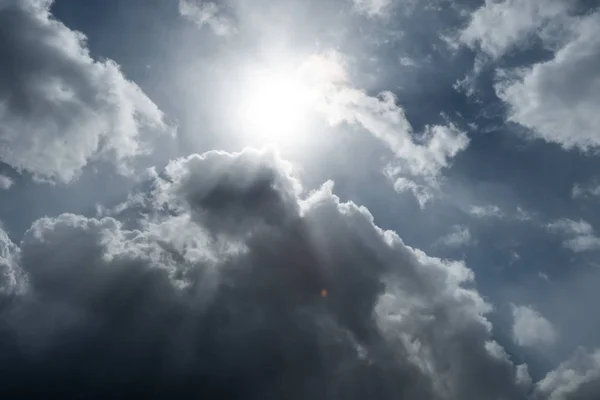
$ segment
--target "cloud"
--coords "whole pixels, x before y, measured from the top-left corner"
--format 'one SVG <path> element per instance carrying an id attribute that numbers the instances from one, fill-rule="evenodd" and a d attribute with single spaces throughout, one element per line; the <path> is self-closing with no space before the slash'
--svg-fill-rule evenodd
<path id="1" fill-rule="evenodd" d="M 19 253 L 19 249 L 11 240 L 5 231 L 4 231 L 0 225 L 0 308 L 3 299 L 20 290 L 21 285 L 24 284 L 22 275 L 18 265 Z"/>
<path id="2" fill-rule="evenodd" d="M 513 325 L 513 339 L 519 346 L 528 347 L 547 346 L 555 343 L 558 335 L 553 325 L 543 316 L 540 313 L 529 306 L 522 306 L 512 305 Z"/>
<path id="3" fill-rule="evenodd" d="M 468 147 L 469 141 L 467 135 L 452 124 L 426 126 L 422 133 L 415 133 L 402 107 L 397 104 L 395 95 L 387 90 L 376 96 L 371 96 L 363 90 L 356 88 L 349 82 L 342 56 L 336 53 L 316 55 L 308 59 L 301 68 L 302 73 L 312 77 L 316 76 L 317 90 L 320 96 L 317 108 L 325 115 L 330 124 L 335 125 L 342 123 L 359 125 L 388 147 L 395 156 L 395 160 L 385 167 L 385 175 L 394 182 L 395 188 L 399 191 L 411 190 L 423 205 L 433 196 L 442 170 L 449 167 L 453 158 Z"/>
<path id="4" fill-rule="evenodd" d="M 157 200 L 167 202 L 173 207 L 178 204 L 178 209 L 187 211 L 205 226 L 212 227 L 211 231 L 249 232 L 262 224 L 278 224 L 288 218 L 297 218 L 299 212 L 297 197 L 302 188 L 300 182 L 292 176 L 292 166 L 280 159 L 273 148 L 263 152 L 250 149 L 238 154 L 213 151 L 200 155 L 192 155 L 187 158 L 171 162 L 165 169 L 165 175 L 169 180 L 161 185 L 161 190 L 154 194 Z"/>
<path id="5" fill-rule="evenodd" d="M 566 149 L 578 148 L 584 150 L 596 148 L 600 145 L 600 138 L 596 128 L 600 122 L 600 118 L 595 111 L 600 107 L 600 74 L 595 62 L 600 55 L 600 12 L 593 10 L 580 16 L 574 15 L 576 2 L 568 0 L 550 0 L 542 3 L 523 0 L 506 0 L 502 1 L 486 0 L 485 4 L 472 14 L 470 23 L 461 33 L 460 39 L 465 44 L 492 58 L 498 58 L 517 48 L 529 48 L 536 40 L 554 54 L 550 59 L 513 69 L 497 71 L 496 95 L 508 106 L 508 119 L 527 128 L 530 136 L 561 145 Z"/>
<path id="6" fill-rule="evenodd" d="M 397 178 L 397 169 L 389 165 L 384 171 L 386 175 L 393 183 L 394 190 L 398 193 L 401 193 L 409 191 L 415 196 L 421 208 L 424 208 L 428 202 L 432 200 L 435 196 L 433 188 L 427 184 L 419 184 L 412 180 L 401 176 Z"/>
<path id="7" fill-rule="evenodd" d="M 230 36 L 238 32 L 233 21 L 225 15 L 216 3 L 199 0 L 179 0 L 179 12 L 181 16 L 193 22 L 201 28 L 206 25 L 218 36 Z"/>
<path id="8" fill-rule="evenodd" d="M 471 206 L 468 211 L 468 213 L 474 216 L 479 218 L 494 217 L 502 217 L 504 214 L 498 206 L 494 205 L 487 205 L 485 206 Z"/>
<path id="9" fill-rule="evenodd" d="M 580 252 L 591 251 L 600 249 L 600 238 L 596 236 L 596 234 L 592 226 L 584 220 L 576 221 L 564 218 L 553 222 L 547 225 L 547 228 L 550 232 L 562 234 L 569 238 L 563 242 L 563 246 L 575 252 Z"/>
<path id="10" fill-rule="evenodd" d="M 572 197 L 575 199 L 594 197 L 600 197 L 600 184 L 595 183 L 586 185 L 579 184 L 575 183 L 572 189 Z"/>
<path id="11" fill-rule="evenodd" d="M 600 11 L 589 15 L 571 18 L 566 28 L 568 40 L 556 51 L 553 58 L 548 61 L 537 63 L 530 67 L 500 75 L 496 90 L 497 94 L 509 107 L 509 120 L 528 128 L 532 137 L 559 144 L 566 149 L 574 149 L 588 150 L 600 146 L 600 138 L 597 127 L 600 123 L 600 117 L 597 112 L 600 105 L 600 73 L 596 62 L 600 56 Z"/>
<path id="12" fill-rule="evenodd" d="M 405 67 L 417 67 L 418 65 L 418 63 L 416 61 L 409 57 L 399 57 L 399 64 Z"/>
<path id="13" fill-rule="evenodd" d="M 591 235 L 594 231 L 591 225 L 584 220 L 576 221 L 564 218 L 553 222 L 548 225 L 548 230 L 555 232 L 562 232 L 567 234 L 576 235 Z"/>
<path id="14" fill-rule="evenodd" d="M 520 221 L 531 221 L 534 217 L 534 215 L 530 212 L 518 206 L 516 212 L 516 219 Z"/>
<path id="15" fill-rule="evenodd" d="M 570 359 L 564 362 L 557 368 L 549 373 L 537 384 L 536 391 L 539 399 L 558 400 L 566 400 L 570 399 L 583 400 L 592 400 L 597 398 L 600 391 L 600 349 L 590 352 L 580 347 Z"/>
<path id="16" fill-rule="evenodd" d="M 441 239 L 441 243 L 448 247 L 456 248 L 464 246 L 470 244 L 471 240 L 471 234 L 469 228 L 465 226 L 460 225 L 456 225 L 452 227 L 452 231 Z"/>
<path id="17" fill-rule="evenodd" d="M 471 15 L 471 19 L 467 27 L 460 33 L 460 41 L 473 48 L 478 48 L 491 57 L 498 58 L 514 48 L 525 45 L 537 35 L 541 34 L 541 30 L 558 17 L 565 15 L 569 8 L 569 0 L 547 0 L 542 3 L 525 0 L 486 0 L 484 4 Z"/>
<path id="18" fill-rule="evenodd" d="M 500 345 L 493 341 L 490 322 L 484 316 L 491 308 L 470 285 L 474 274 L 461 262 L 437 259 L 405 245 L 395 232 L 379 229 L 367 209 L 335 197 L 331 181 L 306 195 L 288 165 L 272 151 L 246 150 L 240 153 L 211 152 L 174 161 L 152 181 L 150 191 L 137 193 L 110 215 L 98 219 L 70 214 L 40 219 L 26 232 L 18 248 L 0 236 L 3 257 L 24 271 L 28 289 L 0 305 L 0 363 L 4 395 L 32 396 L 51 393 L 64 398 L 85 395 L 89 398 L 127 398 L 144 396 L 270 399 L 382 398 L 437 399 L 525 398 L 515 368 Z"/>
<path id="19" fill-rule="evenodd" d="M 110 160 L 122 167 L 129 158 L 145 151 L 145 140 L 149 133 L 162 133 L 167 131 L 161 111 L 136 85 L 124 77 L 117 64 L 110 60 L 96 61 L 90 56 L 83 34 L 69 29 L 50 14 L 51 0 L 5 0 L 0 5 L 0 57 L 3 61 L 0 66 L 0 160 L 18 170 L 25 170 L 42 179 L 64 182 L 73 180 L 88 162 L 98 160 Z"/>
<path id="20" fill-rule="evenodd" d="M 370 17 L 381 17 L 385 16 L 393 4 L 393 0 L 352 0 L 355 8 L 359 13 L 366 15 Z"/>
<path id="21" fill-rule="evenodd" d="M 11 188 L 14 183 L 14 181 L 9 177 L 5 175 L 0 174 L 0 189 L 5 190 L 7 190 Z"/>
<path id="22" fill-rule="evenodd" d="M 526 364 L 522 364 L 517 366 L 517 382 L 523 386 L 527 388 L 531 387 L 532 383 L 532 379 L 530 375 L 528 365 Z"/>

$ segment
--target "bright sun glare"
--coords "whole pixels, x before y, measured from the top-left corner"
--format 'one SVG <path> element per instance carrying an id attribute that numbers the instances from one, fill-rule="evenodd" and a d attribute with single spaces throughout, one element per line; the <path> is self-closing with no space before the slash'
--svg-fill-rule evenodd
<path id="1" fill-rule="evenodd" d="M 243 97 L 241 115 L 242 122 L 245 130 L 254 137 L 264 142 L 275 144 L 287 144 L 297 140 L 307 126 L 312 97 L 310 88 L 306 85 L 295 71 L 278 71 L 264 70 L 257 73 L 252 74 Z"/>

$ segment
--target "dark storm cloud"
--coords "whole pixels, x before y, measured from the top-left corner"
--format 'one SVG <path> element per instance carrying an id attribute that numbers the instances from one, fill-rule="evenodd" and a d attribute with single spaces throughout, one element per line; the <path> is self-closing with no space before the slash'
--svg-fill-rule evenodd
<path id="1" fill-rule="evenodd" d="M 329 184 L 303 198 L 289 166 L 274 153 L 249 150 L 235 154 L 212 152 L 172 162 L 150 191 L 133 198 L 114 215 L 139 214 L 138 229 L 129 229 L 115 217 L 96 219 L 68 214 L 36 221 L 17 247 L 4 238 L 1 261 L 6 271 L 24 270 L 23 291 L 5 291 L 0 319 L 2 392 L 10 397 L 52 395 L 75 398 L 181 397 L 187 395 L 231 399 L 342 399 L 473 399 L 524 398 L 514 367 L 500 346 L 492 340 L 490 323 L 484 317 L 489 308 L 476 291 L 463 286 L 474 277 L 462 263 L 432 258 L 405 245 L 394 232 L 378 229 L 367 209 L 339 201 Z"/>
<path id="2" fill-rule="evenodd" d="M 213 151 L 201 155 L 192 155 L 187 158 L 172 162 L 166 168 L 165 175 L 170 182 L 167 186 L 162 185 L 163 193 L 157 193 L 158 198 L 165 194 L 170 196 L 170 202 L 176 205 L 179 199 L 185 200 L 184 207 L 189 209 L 201 223 L 210 227 L 213 232 L 248 230 L 254 225 L 261 223 L 276 225 L 282 224 L 287 220 L 299 217 L 299 209 L 296 198 L 302 186 L 291 174 L 292 166 L 278 158 L 274 150 L 264 153 L 252 150 L 248 150 L 236 155 Z"/>
<path id="3" fill-rule="evenodd" d="M 66 182 L 72 180 L 90 160 L 107 159 L 121 165 L 127 158 L 145 151 L 145 133 L 167 131 L 161 112 L 137 85 L 126 79 L 115 62 L 108 60 L 95 61 L 91 57 L 86 45 L 86 37 L 81 33 L 72 30 L 53 18 L 49 11 L 52 0 L 1 0 L 0 5 L 0 103 L 0 160 L 18 170 L 25 170 L 40 178 Z"/>

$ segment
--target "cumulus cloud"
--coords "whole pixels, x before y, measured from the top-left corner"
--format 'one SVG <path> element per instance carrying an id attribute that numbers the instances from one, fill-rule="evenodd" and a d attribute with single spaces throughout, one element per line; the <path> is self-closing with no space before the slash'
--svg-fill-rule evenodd
<path id="1" fill-rule="evenodd" d="M 460 33 L 460 41 L 471 47 L 480 49 L 489 56 L 496 58 L 517 47 L 523 45 L 540 33 L 540 31 L 557 18 L 563 16 L 568 10 L 571 2 L 567 0 L 548 0 L 540 2 L 525 0 L 486 0 L 484 4 L 471 15 L 471 19 L 467 27 Z"/>
<path id="2" fill-rule="evenodd" d="M 537 384 L 536 393 L 539 399 L 556 400 L 590 400 L 597 399 L 600 392 L 600 349 L 590 352 L 580 347 L 571 358 L 563 363 L 557 368 L 549 373 Z"/>
<path id="3" fill-rule="evenodd" d="M 557 333 L 553 325 L 542 315 L 530 306 L 522 306 L 512 305 L 513 325 L 513 338 L 516 343 L 521 346 L 528 347 L 546 346 L 554 344 L 557 338 Z"/>
<path id="4" fill-rule="evenodd" d="M 551 0 L 540 2 L 521 0 L 486 0 L 485 4 L 472 14 L 470 23 L 461 33 L 462 42 L 492 58 L 497 58 L 518 47 L 528 48 L 535 39 L 554 54 L 551 59 L 509 70 L 499 70 L 497 76 L 496 93 L 508 106 L 508 119 L 527 128 L 532 137 L 559 144 L 566 149 L 578 148 L 584 150 L 596 148 L 600 145 L 600 138 L 596 128 L 600 122 L 596 111 L 600 106 L 600 75 L 595 61 L 600 57 L 600 12 L 593 10 L 583 15 L 573 14 L 578 2 L 569 0 Z"/>
<path id="5" fill-rule="evenodd" d="M 550 142 L 559 144 L 566 149 L 578 148 L 586 151 L 600 146 L 600 138 L 597 127 L 600 123 L 600 117 L 597 112 L 600 106 L 600 73 L 596 62 L 600 56 L 600 11 L 589 15 L 570 19 L 567 27 L 570 39 L 558 49 L 551 60 L 535 64 L 531 67 L 501 75 L 496 88 L 497 94 L 509 106 L 509 120 L 528 128 L 532 136 Z"/>
<path id="6" fill-rule="evenodd" d="M 121 167 L 129 158 L 145 151 L 145 139 L 150 137 L 150 133 L 161 133 L 167 130 L 161 112 L 139 87 L 124 77 L 117 64 L 109 60 L 94 60 L 90 55 L 83 34 L 69 29 L 50 14 L 51 0 L 6 0 L 0 3 L 0 74 L 0 160 L 18 170 L 25 170 L 42 179 L 65 182 L 72 180 L 88 162 L 99 159 L 112 161 Z"/>
<path id="7" fill-rule="evenodd" d="M 23 278 L 18 265 L 19 249 L 11 240 L 6 232 L 5 232 L 0 225 L 0 308 L 3 298 L 19 291 L 20 286 L 24 284 Z"/>
<path id="8" fill-rule="evenodd" d="M 388 147 L 395 156 L 395 160 L 384 169 L 385 175 L 394 182 L 394 187 L 399 191 L 411 190 L 419 200 L 422 206 L 433 197 L 442 170 L 450 166 L 453 158 L 468 147 L 469 141 L 467 135 L 452 124 L 427 126 L 423 132 L 415 133 L 401 106 L 397 104 L 395 95 L 391 92 L 385 91 L 376 96 L 371 96 L 363 90 L 354 87 L 348 79 L 343 58 L 336 53 L 321 55 L 315 55 L 305 62 L 301 68 L 302 73 L 308 75 L 316 86 L 320 97 L 317 107 L 326 117 L 331 125 L 343 123 L 359 125 Z"/>
<path id="9" fill-rule="evenodd" d="M 5 190 L 7 190 L 11 188 L 14 183 L 14 181 L 9 177 L 5 175 L 0 174 L 0 189 Z"/>
<path id="10" fill-rule="evenodd" d="M 379 229 L 367 209 L 335 197 L 330 181 L 314 192 L 304 193 L 288 164 L 271 151 L 246 150 L 235 154 L 212 152 L 175 161 L 153 179 L 150 191 L 138 193 L 108 216 L 98 219 L 69 214 L 35 221 L 18 247 L 0 236 L 2 259 L 10 260 L 11 270 L 23 269 L 28 288 L 0 306 L 0 363 L 4 395 L 34 396 L 38 394 L 90 398 L 173 397 L 192 396 L 259 399 L 401 398 L 406 399 L 525 399 L 516 369 L 501 346 L 492 340 L 491 325 L 485 315 L 491 308 L 469 284 L 474 275 L 463 263 L 434 258 L 405 245 L 395 232 Z"/>
<path id="11" fill-rule="evenodd" d="M 181 16 L 191 21 L 200 27 L 207 26 L 218 36 L 229 36 L 235 34 L 237 30 L 234 23 L 231 18 L 227 17 L 216 3 L 199 0 L 179 0 L 179 12 Z"/>
<path id="12" fill-rule="evenodd" d="M 547 225 L 547 229 L 551 232 L 556 233 L 563 234 L 566 238 L 563 243 L 563 246 L 575 252 L 582 252 L 596 250 L 600 249 L 600 238 L 596 234 L 592 226 L 587 222 L 583 220 L 577 221 L 565 218 L 552 222 Z"/>

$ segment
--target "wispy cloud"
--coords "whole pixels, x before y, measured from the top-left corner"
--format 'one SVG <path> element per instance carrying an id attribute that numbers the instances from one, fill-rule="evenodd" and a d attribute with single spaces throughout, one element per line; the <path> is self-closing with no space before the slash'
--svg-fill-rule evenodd
<path id="1" fill-rule="evenodd" d="M 563 234 L 566 238 L 563 243 L 563 246 L 575 252 L 582 252 L 596 250 L 600 250 L 600 237 L 597 236 L 592 226 L 587 222 L 583 220 L 577 221 L 565 218 L 552 222 L 547 225 L 547 229 L 551 232 Z"/>
<path id="2" fill-rule="evenodd" d="M 394 1 L 395 0 L 351 0 L 357 12 L 364 14 L 371 17 L 381 17 L 385 16 L 390 9 Z"/>
<path id="3" fill-rule="evenodd" d="M 600 184 L 596 183 L 591 183 L 586 185 L 575 183 L 572 189 L 572 197 L 576 199 L 581 199 L 595 197 L 600 197 Z"/>
<path id="4" fill-rule="evenodd" d="M 426 126 L 423 132 L 419 133 L 414 132 L 412 126 L 406 117 L 404 110 L 397 102 L 396 96 L 392 92 L 386 91 L 374 96 L 361 89 L 357 88 L 349 81 L 342 56 L 336 52 L 323 55 L 316 55 L 307 60 L 302 68 L 309 75 L 319 75 L 325 64 L 328 70 L 337 71 L 334 79 L 328 78 L 319 80 L 320 101 L 318 108 L 333 126 L 342 123 L 359 125 L 388 147 L 395 157 L 395 161 L 391 162 L 385 169 L 386 176 L 394 182 L 394 187 L 399 191 L 411 190 L 423 206 L 434 196 L 442 169 L 449 167 L 453 158 L 468 147 L 469 139 L 465 133 L 452 124 Z"/>
<path id="5" fill-rule="evenodd" d="M 185 18 L 196 24 L 200 27 L 207 26 L 218 36 L 229 36 L 237 33 L 237 29 L 233 20 L 225 14 L 216 3 L 202 0 L 179 0 L 179 13 Z"/>
<path id="6" fill-rule="evenodd" d="M 440 243 L 448 247 L 453 248 L 457 248 L 471 244 L 472 239 L 470 231 L 468 227 L 461 225 L 455 225 L 447 235 L 441 238 Z"/>
<path id="7" fill-rule="evenodd" d="M 468 209 L 468 213 L 474 216 L 479 218 L 494 217 L 498 218 L 504 216 L 504 214 L 498 206 L 494 205 L 477 206 L 473 205 Z"/>

